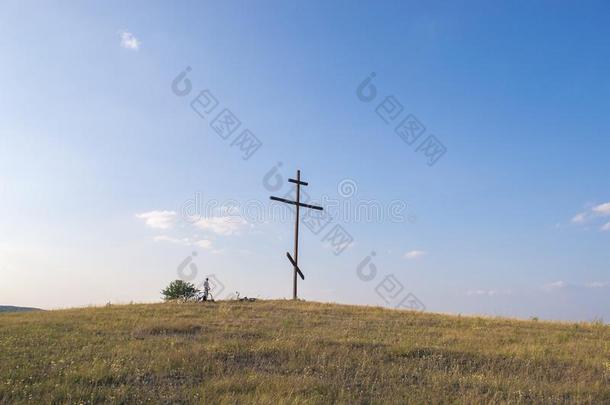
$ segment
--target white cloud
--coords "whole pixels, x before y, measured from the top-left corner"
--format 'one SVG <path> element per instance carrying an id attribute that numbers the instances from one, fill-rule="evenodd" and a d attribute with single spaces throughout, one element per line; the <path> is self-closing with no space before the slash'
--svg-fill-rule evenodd
<path id="1" fill-rule="evenodd" d="M 586 211 L 577 214 L 570 220 L 574 224 L 586 224 L 584 223 L 595 221 L 595 218 L 610 216 L 610 202 L 607 202 L 594 206 Z M 606 223 L 599 228 L 603 231 L 610 231 L 610 222 Z"/>
<path id="2" fill-rule="evenodd" d="M 477 296 L 486 295 L 492 296 L 495 295 L 495 290 L 469 290 L 467 293 L 468 296 L 479 295 Z"/>
<path id="3" fill-rule="evenodd" d="M 586 289 L 587 288 L 602 288 L 609 287 L 610 285 L 610 283 L 604 282 L 592 282 L 585 284 Z"/>
<path id="4" fill-rule="evenodd" d="M 404 258 L 407 259 L 411 260 L 420 258 L 427 255 L 427 252 L 419 250 L 414 250 L 407 252 L 404 254 Z"/>
<path id="5" fill-rule="evenodd" d="M 176 238 L 164 235 L 156 236 L 154 238 L 154 242 L 166 242 L 188 246 L 195 246 L 204 249 L 208 250 L 212 249 L 212 241 L 205 239 L 192 240 L 188 238 Z"/>
<path id="6" fill-rule="evenodd" d="M 555 282 L 549 283 L 545 285 L 541 288 L 546 291 L 549 292 L 564 289 L 568 287 L 570 285 L 566 282 L 561 280 Z"/>
<path id="7" fill-rule="evenodd" d="M 194 241 L 194 245 L 207 250 L 212 248 L 212 242 L 209 240 L 199 240 L 195 242 Z"/>
<path id="8" fill-rule="evenodd" d="M 195 226 L 203 230 L 208 230 L 217 234 L 226 236 L 233 235 L 239 235 L 244 228 L 248 225 L 247 221 L 238 216 L 218 216 L 216 217 L 211 217 L 199 219 L 195 222 Z"/>
<path id="9" fill-rule="evenodd" d="M 181 239 L 170 237 L 165 235 L 161 235 L 159 236 L 155 236 L 154 239 L 155 242 L 167 242 L 186 245 L 189 245 L 189 241 L 188 238 L 185 238 Z"/>
<path id="10" fill-rule="evenodd" d="M 564 281 L 555 281 L 557 282 L 550 283 L 543 286 L 542 289 L 548 292 L 563 290 L 570 288 L 573 289 L 578 289 L 582 290 L 583 288 L 592 289 L 599 289 L 606 288 L 610 287 L 610 283 L 606 282 L 595 281 L 582 284 L 581 283 L 575 284 L 571 284 Z"/>
<path id="11" fill-rule="evenodd" d="M 236 216 L 240 215 L 240 211 L 239 208 L 233 205 L 224 205 L 219 208 L 219 212 L 221 216 Z"/>
<path id="12" fill-rule="evenodd" d="M 508 295 L 512 294 L 512 290 L 502 290 L 504 291 L 496 290 L 488 290 L 480 289 L 478 290 L 469 290 L 467 293 L 468 296 L 489 296 L 504 295 Z"/>
<path id="13" fill-rule="evenodd" d="M 138 51 L 140 46 L 141 42 L 141 41 L 136 38 L 132 33 L 124 30 L 120 30 L 119 33 L 121 40 L 120 44 L 123 48 Z"/>
<path id="14" fill-rule="evenodd" d="M 586 220 L 587 214 L 586 212 L 582 212 L 575 215 L 571 220 L 572 223 L 578 224 L 582 223 Z"/>
<path id="15" fill-rule="evenodd" d="M 168 229 L 173 226 L 176 220 L 177 215 L 175 211 L 152 211 L 143 213 L 136 214 L 136 218 L 144 220 L 146 225 L 152 228 L 163 229 Z"/>
<path id="16" fill-rule="evenodd" d="M 610 215 L 610 202 L 608 202 L 596 206 L 592 208 L 592 211 L 596 213 L 597 214 L 607 216 L 605 215 Z"/>

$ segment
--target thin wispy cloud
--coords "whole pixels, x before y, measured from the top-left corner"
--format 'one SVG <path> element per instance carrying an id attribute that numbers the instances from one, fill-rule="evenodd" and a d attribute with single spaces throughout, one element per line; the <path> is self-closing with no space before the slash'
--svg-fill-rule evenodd
<path id="1" fill-rule="evenodd" d="M 596 206 L 592 208 L 592 211 L 600 215 L 606 216 L 610 215 L 610 202 L 606 202 L 608 203 L 601 204 Z"/>
<path id="2" fill-rule="evenodd" d="M 403 257 L 406 259 L 411 260 L 413 260 L 421 258 L 427 255 L 427 253 L 426 251 L 418 250 L 412 250 L 407 252 L 406 252 Z"/>
<path id="3" fill-rule="evenodd" d="M 586 289 L 587 288 L 596 289 L 610 287 L 610 283 L 606 282 L 602 282 L 596 281 L 594 282 L 592 282 L 585 284 Z"/>
<path id="4" fill-rule="evenodd" d="M 158 235 L 160 236 L 156 236 L 152 239 L 156 242 L 167 242 L 177 244 L 187 245 L 190 243 L 189 242 L 188 238 L 184 238 L 180 239 L 181 238 L 176 238 L 164 235 Z"/>
<path id="5" fill-rule="evenodd" d="M 585 212 L 581 212 L 575 215 L 571 220 L 571 224 L 582 225 L 590 223 L 599 226 L 600 217 L 610 216 L 610 202 L 606 202 L 592 207 Z M 603 231 L 610 231 L 610 222 L 608 222 L 602 225 L 598 228 Z"/>
<path id="6" fill-rule="evenodd" d="M 133 33 L 125 30 L 119 31 L 120 39 L 120 44 L 123 48 L 131 50 L 138 51 L 142 42 L 139 39 L 135 37 Z"/>
<path id="7" fill-rule="evenodd" d="M 469 290 L 467 293 L 468 296 L 490 296 L 505 295 L 511 295 L 513 291 L 509 290 L 498 290 L 492 289 L 488 290 L 484 289 L 479 289 L 477 290 Z"/>
<path id="8" fill-rule="evenodd" d="M 568 287 L 570 285 L 566 282 L 561 280 L 553 282 L 544 285 L 542 288 L 545 291 L 550 292 L 564 289 Z"/>
<path id="9" fill-rule="evenodd" d="M 219 216 L 215 217 L 202 218 L 196 221 L 194 225 L 200 229 L 210 231 L 219 235 L 227 236 L 234 235 L 240 235 L 243 230 L 248 226 L 248 222 L 240 216 Z"/>
<path id="10" fill-rule="evenodd" d="M 577 224 L 579 224 L 584 223 L 587 217 L 587 213 L 586 212 L 582 212 L 575 215 L 571 220 L 572 223 Z"/>
<path id="11" fill-rule="evenodd" d="M 592 290 L 598 290 L 610 288 L 610 282 L 595 281 L 586 283 L 570 283 L 563 280 L 557 280 L 559 281 L 550 282 L 546 284 L 542 285 L 541 289 L 547 293 L 557 293 L 570 290 L 573 291 L 583 291 L 587 289 Z M 468 296 L 489 297 L 513 295 L 513 290 L 507 289 L 503 290 L 493 289 L 471 289 L 466 292 L 467 297 Z M 523 293 L 524 291 L 518 290 L 515 294 Z"/>
<path id="12" fill-rule="evenodd" d="M 168 229 L 172 227 L 175 223 L 177 218 L 177 213 L 174 211 L 151 211 L 134 215 L 139 219 L 143 220 L 148 227 L 159 229 Z"/>
<path id="13" fill-rule="evenodd" d="M 213 248 L 212 241 L 207 239 L 197 239 L 181 238 L 177 238 L 165 235 L 158 235 L 160 236 L 155 236 L 153 240 L 156 242 L 166 242 L 174 244 L 177 244 L 185 246 L 192 246 L 201 248 L 206 250 L 210 250 Z"/>
<path id="14" fill-rule="evenodd" d="M 561 280 L 550 283 L 543 285 L 542 289 L 547 292 L 551 292 L 569 289 L 575 290 L 580 289 L 602 289 L 610 287 L 610 283 L 606 282 L 596 281 L 585 283 L 569 283 Z"/>
<path id="15" fill-rule="evenodd" d="M 199 240 L 195 242 L 194 241 L 194 245 L 207 250 L 212 249 L 212 243 L 210 240 L 204 239 L 203 240 Z"/>

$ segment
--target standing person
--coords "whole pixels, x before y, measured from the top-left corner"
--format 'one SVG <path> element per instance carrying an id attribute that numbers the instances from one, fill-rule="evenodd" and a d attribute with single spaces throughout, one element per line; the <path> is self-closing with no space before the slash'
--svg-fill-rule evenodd
<path id="1" fill-rule="evenodd" d="M 204 289 L 203 300 L 206 301 L 207 301 L 209 292 L 210 290 L 209 280 L 210 279 L 206 278 L 203 285 Z"/>

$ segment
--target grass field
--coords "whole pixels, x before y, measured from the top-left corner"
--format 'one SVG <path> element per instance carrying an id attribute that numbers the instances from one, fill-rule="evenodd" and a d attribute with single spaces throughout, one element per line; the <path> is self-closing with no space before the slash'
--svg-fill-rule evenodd
<path id="1" fill-rule="evenodd" d="M 0 314 L 0 403 L 38 402 L 43 403 L 143 402 L 268 403 L 429 403 L 448 402 L 471 403 L 610 403 L 610 327 L 602 324 L 569 324 L 460 317 L 387 310 L 375 308 L 286 301 L 258 301 L 253 303 L 227 302 L 200 304 L 173 304 L 129 305 L 42 312 Z"/>

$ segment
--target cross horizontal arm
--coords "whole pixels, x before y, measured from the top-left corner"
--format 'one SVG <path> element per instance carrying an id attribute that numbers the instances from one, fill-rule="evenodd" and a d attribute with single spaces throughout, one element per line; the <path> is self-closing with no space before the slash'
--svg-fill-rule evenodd
<path id="1" fill-rule="evenodd" d="M 308 186 L 308 182 L 306 182 L 294 179 L 288 179 L 289 182 L 302 185 L 307 186 Z"/>
<path id="2" fill-rule="evenodd" d="M 306 204 L 289 200 L 282 198 L 271 196 L 270 199 L 273 200 L 286 203 L 288 204 L 297 205 L 301 207 L 303 207 L 318 210 L 323 210 L 323 207 Z"/>
<path id="3" fill-rule="evenodd" d="M 303 281 L 304 280 L 304 276 L 300 269 L 299 268 L 290 254 L 290 253 L 287 252 L 286 254 L 289 260 L 296 270 Z"/>

